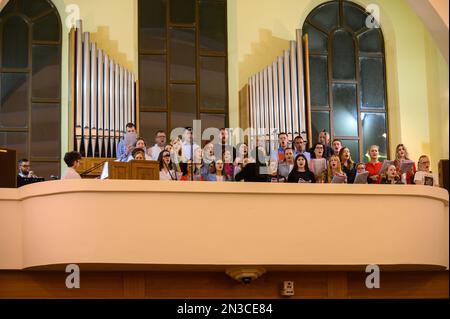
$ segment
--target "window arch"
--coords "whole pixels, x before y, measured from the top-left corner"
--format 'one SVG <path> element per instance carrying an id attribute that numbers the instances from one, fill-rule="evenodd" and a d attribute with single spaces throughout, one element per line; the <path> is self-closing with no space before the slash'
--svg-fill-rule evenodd
<path id="1" fill-rule="evenodd" d="M 18 158 L 27 158 L 31 160 L 35 173 L 48 179 L 52 175 L 60 176 L 61 144 L 61 36 L 62 32 L 60 16 L 52 2 L 48 0 L 10 0 L 0 14 L 0 145 L 16 149 Z"/>
<path id="2" fill-rule="evenodd" d="M 375 144 L 380 146 L 380 158 L 388 158 L 388 143 L 387 108 L 384 41 L 381 28 L 368 28 L 365 23 L 369 15 L 363 8 L 352 2 L 340 0 L 333 0 L 318 6 L 308 15 L 303 26 L 303 33 L 308 34 L 309 44 L 309 56 L 311 91 L 311 119 L 313 135 L 313 139 L 317 140 L 319 133 L 324 129 L 330 132 L 332 138 L 338 138 L 342 140 L 344 145 L 350 148 L 354 160 L 368 159 L 366 152 L 370 145 Z"/>

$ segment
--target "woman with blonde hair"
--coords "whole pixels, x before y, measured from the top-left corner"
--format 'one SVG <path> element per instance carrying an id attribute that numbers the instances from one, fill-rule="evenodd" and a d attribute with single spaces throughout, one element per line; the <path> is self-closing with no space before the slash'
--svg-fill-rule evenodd
<path id="1" fill-rule="evenodd" d="M 430 169 L 431 163 L 429 157 L 426 155 L 421 155 L 418 161 L 418 171 L 415 173 L 414 178 L 414 182 L 416 185 L 439 186 L 439 182 L 437 174 L 433 173 Z"/>
<path id="2" fill-rule="evenodd" d="M 334 177 L 344 177 L 345 179 L 345 183 L 347 182 L 347 178 L 346 174 L 342 171 L 342 168 L 340 160 L 338 156 L 334 155 L 332 155 L 329 159 L 328 163 L 327 174 L 327 180 L 326 178 L 327 183 L 332 183 Z"/>
<path id="3" fill-rule="evenodd" d="M 373 183 L 375 184 L 379 184 L 381 180 L 381 176 L 378 175 L 379 172 L 382 166 L 382 163 L 378 160 L 379 158 L 379 146 L 377 145 L 371 145 L 369 148 L 368 152 L 370 159 L 370 160 L 366 165 L 366 169 L 369 173 L 368 179 Z"/>
<path id="4" fill-rule="evenodd" d="M 382 178 L 380 182 L 380 184 L 403 184 L 395 166 L 396 165 L 391 165 L 387 168 L 386 172 Z"/>
<path id="5" fill-rule="evenodd" d="M 394 164 L 397 170 L 397 172 L 400 172 L 401 165 L 402 161 L 408 161 L 410 160 L 408 152 L 406 146 L 403 144 L 398 144 L 396 148 Z M 417 171 L 415 163 L 413 163 L 412 168 L 405 173 L 402 174 L 402 182 L 406 184 L 413 184 L 413 179 L 414 175 Z"/>

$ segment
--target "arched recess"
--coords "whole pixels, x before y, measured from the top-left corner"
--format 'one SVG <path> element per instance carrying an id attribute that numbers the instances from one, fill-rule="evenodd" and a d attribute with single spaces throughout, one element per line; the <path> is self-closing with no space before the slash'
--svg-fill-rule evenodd
<path id="1" fill-rule="evenodd" d="M 32 161 L 33 171 L 38 175 L 48 179 L 51 175 L 60 176 L 61 146 L 61 63 L 62 31 L 61 19 L 55 5 L 49 0 L 10 0 L 0 13 L 0 145 L 11 148 L 17 149 L 18 158 L 26 158 Z"/>
<path id="2" fill-rule="evenodd" d="M 309 62 L 310 66 L 313 139 L 317 140 L 318 133 L 324 129 L 330 132 L 332 137 L 341 139 L 344 145 L 349 147 L 355 160 L 363 160 L 366 151 L 370 145 L 375 144 L 379 145 L 381 158 L 389 158 L 388 116 L 384 38 L 381 28 L 372 26 L 367 24 L 368 13 L 361 6 L 349 1 L 335 0 L 321 4 L 310 12 L 303 25 L 303 32 L 308 34 L 310 55 Z"/>

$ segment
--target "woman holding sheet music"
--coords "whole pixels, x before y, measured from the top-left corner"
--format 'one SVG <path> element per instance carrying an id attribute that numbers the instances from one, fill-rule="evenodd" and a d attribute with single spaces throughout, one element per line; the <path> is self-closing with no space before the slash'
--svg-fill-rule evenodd
<path id="1" fill-rule="evenodd" d="M 404 144 L 399 144 L 396 148 L 396 158 L 394 164 L 397 170 L 402 178 L 402 182 L 405 184 L 414 184 L 413 179 L 414 175 L 416 171 L 416 167 L 414 162 L 410 160 L 408 152 Z"/>
<path id="2" fill-rule="evenodd" d="M 356 173 L 354 184 L 369 184 L 373 183 L 371 179 L 368 177 L 368 173 L 365 168 L 365 164 L 363 163 L 358 163 L 355 165 Z"/>
<path id="3" fill-rule="evenodd" d="M 347 178 L 346 174 L 342 171 L 342 168 L 341 163 L 338 156 L 334 155 L 332 155 L 329 160 L 328 162 L 327 177 L 327 182 L 330 183 L 347 183 Z"/>
<path id="4" fill-rule="evenodd" d="M 324 183 L 325 181 L 327 165 L 327 161 L 324 157 L 325 148 L 324 144 L 320 143 L 315 143 L 312 149 L 311 156 L 311 160 L 309 163 L 309 167 L 311 172 L 313 172 L 316 178 L 316 182 L 319 183 Z"/>
<path id="5" fill-rule="evenodd" d="M 355 164 L 352 159 L 351 156 L 350 149 L 347 147 L 343 147 L 339 152 L 339 158 L 342 166 L 342 170 L 346 175 L 348 179 L 348 183 L 354 183 L 356 172 Z"/>

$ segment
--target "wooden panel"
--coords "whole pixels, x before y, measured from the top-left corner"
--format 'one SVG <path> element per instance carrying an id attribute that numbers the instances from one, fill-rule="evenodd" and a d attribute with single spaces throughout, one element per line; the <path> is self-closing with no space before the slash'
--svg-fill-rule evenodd
<path id="1" fill-rule="evenodd" d="M 449 160 L 447 159 L 443 160 L 440 160 L 439 163 L 438 167 L 439 173 L 439 183 L 440 187 L 447 189 L 447 191 L 450 191 L 449 188 Z"/>
<path id="2" fill-rule="evenodd" d="M 124 180 L 128 179 L 129 175 L 130 175 L 129 171 L 131 167 L 128 163 L 118 162 L 111 162 L 109 165 L 109 179 L 117 179 Z"/>
<path id="3" fill-rule="evenodd" d="M 336 299 L 347 298 L 348 294 L 348 283 L 347 272 L 331 272 L 329 273 L 328 274 L 328 297 L 331 298 Z"/>
<path id="4" fill-rule="evenodd" d="M 130 174 L 131 174 L 129 179 L 140 180 L 159 180 L 159 163 L 156 161 L 131 161 L 130 163 L 131 167 Z"/>
<path id="5" fill-rule="evenodd" d="M 367 289 L 365 285 L 365 279 L 367 274 L 363 273 L 353 272 L 348 274 L 349 298 L 449 298 L 448 271 L 430 272 L 425 271 L 421 272 L 385 272 L 381 271 L 380 276 L 380 289 Z"/>
<path id="6" fill-rule="evenodd" d="M 265 274 L 260 278 L 247 285 L 230 278 L 224 273 L 183 273 L 171 272 L 153 273 L 149 272 L 146 276 L 146 298 L 200 298 L 221 298 L 225 299 L 244 298 L 281 298 L 280 293 L 283 281 L 295 281 L 295 286 L 296 298 L 326 298 L 328 293 L 327 274 L 322 272 L 272 272 Z"/>
<path id="7" fill-rule="evenodd" d="M 122 298 L 124 289 L 123 284 L 123 274 L 119 272 L 81 272 L 80 279 L 80 289 L 68 289 L 65 285 L 65 281 L 68 274 L 63 271 L 55 272 L 32 272 L 2 271 L 0 274 L 0 298 L 81 298 L 85 299 L 94 298 Z"/>
<path id="8" fill-rule="evenodd" d="M 16 150 L 1 147 L 0 150 L 0 188 L 16 188 L 18 170 L 17 165 Z"/>
<path id="9" fill-rule="evenodd" d="M 45 271 L 41 272 L 11 271 L 0 271 L 0 298 L 76 298 L 81 299 L 104 298 L 108 299 L 121 298 L 179 298 L 183 299 L 188 298 L 261 298 L 285 298 L 279 294 L 284 281 L 294 281 L 295 295 L 291 299 L 356 298 L 404 298 L 408 299 L 421 298 L 448 298 L 448 271 L 434 272 L 427 271 L 419 272 L 381 272 L 381 289 L 366 289 L 365 284 L 366 272 L 300 272 L 296 271 L 278 272 L 269 272 L 247 286 L 230 278 L 222 272 L 177 272 L 157 271 L 135 272 L 126 271 L 84 272 L 81 268 L 80 289 L 66 289 L 65 284 L 65 279 L 67 275 L 64 271 Z"/>
<path id="10" fill-rule="evenodd" d="M 123 275 L 123 280 L 124 298 L 136 298 L 141 299 L 145 297 L 145 272 L 124 272 Z"/>

